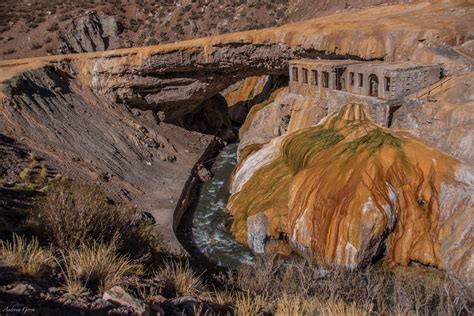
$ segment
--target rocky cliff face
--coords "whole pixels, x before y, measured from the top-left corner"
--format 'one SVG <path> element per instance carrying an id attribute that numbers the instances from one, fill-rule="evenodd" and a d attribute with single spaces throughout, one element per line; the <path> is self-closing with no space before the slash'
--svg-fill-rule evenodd
<path id="1" fill-rule="evenodd" d="M 91 87 L 97 95 L 106 97 L 113 102 L 124 103 L 129 106 L 166 112 L 169 118 L 183 115 L 190 107 L 212 97 L 232 84 L 249 76 L 271 74 L 286 74 L 288 59 L 302 57 L 372 59 L 399 60 L 417 59 L 421 62 L 443 62 L 448 72 L 462 67 L 463 60 L 449 47 L 469 37 L 471 19 L 469 3 L 462 1 L 429 3 L 401 4 L 388 7 L 376 7 L 356 12 L 347 12 L 275 28 L 228 34 L 174 44 L 133 49 L 118 50 L 110 52 L 59 57 L 40 58 L 42 63 L 51 63 L 67 59 L 79 75 L 83 83 Z M 436 16 L 437 24 L 428 23 Z M 439 16 L 440 11 L 447 13 Z M 1 62 L 5 66 L 10 62 Z M 30 60 L 24 63 L 34 63 Z"/>
<path id="2" fill-rule="evenodd" d="M 473 282 L 469 273 L 473 267 L 469 260 L 472 256 L 472 228 L 466 219 L 474 215 L 472 200 L 472 169 L 452 158 L 433 149 L 405 132 L 383 129 L 372 123 L 362 105 L 348 104 L 339 112 L 327 116 L 319 125 L 278 137 L 244 160 L 235 174 L 228 208 L 234 219 L 232 230 L 239 241 L 245 243 L 258 252 L 273 248 L 274 243 L 280 244 L 278 249 L 284 249 L 285 241 L 295 252 L 325 264 L 334 264 L 352 269 L 364 266 L 383 256 L 386 262 L 406 265 L 413 261 L 444 268 Z M 455 244 L 463 245 L 456 249 Z"/>
<path id="3" fill-rule="evenodd" d="M 89 12 L 74 20 L 69 24 L 60 32 L 59 37 L 60 44 L 58 49 L 59 53 L 65 54 L 70 53 L 76 53 L 102 51 L 109 49 L 111 41 L 116 42 L 117 36 L 123 32 L 123 26 L 117 21 L 115 17 L 106 15 L 102 12 Z"/>
<path id="4" fill-rule="evenodd" d="M 67 63 L 56 66 L 46 66 L 19 74 L 3 86 L 3 94 L 0 98 L 1 133 L 19 141 L 58 173 L 78 181 L 99 186 L 103 191 L 116 200 L 135 205 L 142 211 L 148 211 L 154 216 L 160 230 L 172 249 L 176 250 L 179 245 L 174 235 L 173 216 L 186 182 L 193 177 L 195 164 L 201 159 L 206 160 L 216 148 L 217 142 L 214 136 L 203 134 L 162 122 L 156 113 L 128 108 L 97 97 L 90 88 L 78 80 Z"/>

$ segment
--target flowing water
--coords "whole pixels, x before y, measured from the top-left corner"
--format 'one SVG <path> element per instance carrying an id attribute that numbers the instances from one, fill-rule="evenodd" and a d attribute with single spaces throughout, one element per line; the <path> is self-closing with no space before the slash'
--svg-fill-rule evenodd
<path id="1" fill-rule="evenodd" d="M 230 231 L 231 218 L 225 207 L 229 197 L 229 184 L 230 176 L 237 162 L 237 150 L 238 144 L 230 144 L 224 148 L 214 160 L 211 170 L 213 175 L 212 179 L 202 185 L 200 192 L 192 208 L 185 213 L 179 227 L 178 232 L 180 238 L 192 255 L 197 256 L 210 261 L 220 266 L 238 266 L 243 263 L 247 263 L 252 261 L 254 257 L 249 248 L 237 242 L 233 237 Z"/>

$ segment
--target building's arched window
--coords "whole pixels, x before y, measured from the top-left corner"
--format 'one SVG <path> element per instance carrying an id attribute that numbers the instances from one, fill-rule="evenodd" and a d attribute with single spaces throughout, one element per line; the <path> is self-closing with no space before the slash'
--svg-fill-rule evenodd
<path id="1" fill-rule="evenodd" d="M 378 87 L 379 83 L 378 78 L 375 74 L 371 74 L 369 77 L 369 95 L 372 96 L 378 96 Z"/>
<path id="2" fill-rule="evenodd" d="M 327 88 L 329 87 L 329 73 L 327 71 L 323 71 L 322 74 L 322 87 Z"/>

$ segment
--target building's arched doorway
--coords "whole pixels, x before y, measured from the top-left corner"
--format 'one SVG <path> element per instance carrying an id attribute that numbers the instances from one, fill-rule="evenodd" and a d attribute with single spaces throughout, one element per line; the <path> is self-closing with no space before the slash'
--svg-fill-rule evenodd
<path id="1" fill-rule="evenodd" d="M 378 87 L 379 83 L 378 78 L 375 74 L 371 74 L 369 77 L 369 95 L 377 97 L 378 95 Z"/>

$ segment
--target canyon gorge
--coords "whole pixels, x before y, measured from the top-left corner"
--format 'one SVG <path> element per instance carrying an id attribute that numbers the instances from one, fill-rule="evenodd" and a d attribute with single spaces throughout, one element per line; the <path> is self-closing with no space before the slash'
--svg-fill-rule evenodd
<path id="1" fill-rule="evenodd" d="M 357 271 L 382 262 L 385 269 L 416 264 L 444 271 L 471 289 L 474 285 L 474 69 L 474 5 L 468 0 L 431 0 L 368 6 L 362 4 L 347 8 L 336 0 L 321 16 L 313 12 L 302 12 L 308 1 L 292 1 L 286 22 L 273 27 L 217 35 L 150 46 L 115 49 L 104 46 L 104 37 L 87 39 L 95 43 L 90 49 L 79 50 L 79 40 L 70 39 L 68 54 L 0 60 L 0 185 L 5 197 L 16 193 L 19 174 L 27 168 L 31 171 L 32 156 L 39 157 L 47 178 L 63 178 L 96 186 L 115 202 L 130 206 L 153 218 L 154 225 L 170 252 L 186 256 L 204 255 L 195 247 L 216 243 L 218 251 L 205 258 L 215 263 L 238 262 L 231 251 L 240 251 L 245 259 L 272 254 L 301 256 L 319 265 Z M 380 111 L 382 102 L 378 97 L 326 91 L 313 95 L 292 89 L 291 63 L 296 60 L 369 62 L 374 64 L 407 63 L 439 66 L 439 77 L 416 91 L 405 94 Z M 179 224 L 193 225 L 197 204 L 206 219 L 217 212 L 219 240 L 184 241 L 192 230 Z M 0 204 L 0 227 L 10 230 L 9 199 L 8 203 Z M 206 197 L 203 189 L 219 191 L 215 200 Z M 75 20 L 70 32 L 85 23 L 83 17 Z M 114 24 L 100 14 L 95 23 Z M 222 242 L 231 239 L 229 249 L 219 250 Z M 199 229 L 218 230 L 204 221 Z M 121 33 L 113 27 L 108 36 Z"/>

